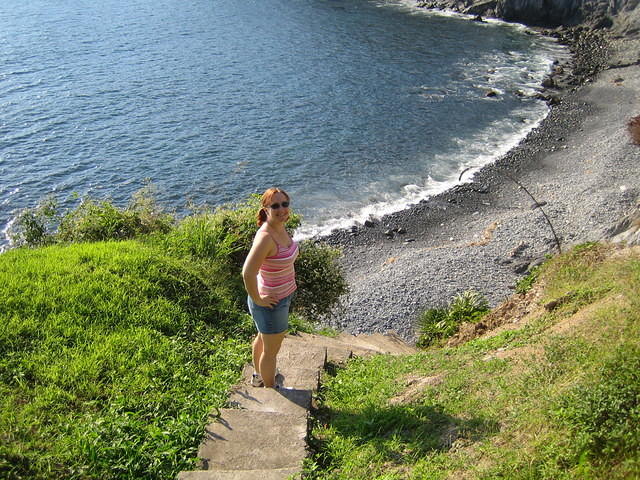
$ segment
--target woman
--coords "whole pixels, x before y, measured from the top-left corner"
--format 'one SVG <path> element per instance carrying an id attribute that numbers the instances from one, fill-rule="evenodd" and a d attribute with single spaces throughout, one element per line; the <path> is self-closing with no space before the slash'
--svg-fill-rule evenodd
<path id="1" fill-rule="evenodd" d="M 289 217 L 290 198 L 286 192 L 277 188 L 269 188 L 262 196 L 257 222 L 260 227 L 256 234 L 250 251 L 245 261 L 242 272 L 244 284 L 248 294 L 248 306 L 258 332 L 253 344 L 253 358 L 254 372 L 251 385 L 272 388 L 276 387 L 276 358 L 288 327 L 288 316 L 290 304 L 296 288 L 294 262 L 298 255 L 298 246 L 285 229 L 285 225 Z"/>

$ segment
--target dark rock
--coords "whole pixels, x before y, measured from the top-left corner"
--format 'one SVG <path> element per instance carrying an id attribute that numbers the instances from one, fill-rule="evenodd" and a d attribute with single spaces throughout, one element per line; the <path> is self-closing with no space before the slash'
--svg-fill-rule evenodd
<path id="1" fill-rule="evenodd" d="M 555 95 L 549 95 L 547 98 L 547 102 L 548 104 L 553 106 L 558 105 L 561 103 L 561 100 L 559 96 Z"/>
<path id="2" fill-rule="evenodd" d="M 375 226 L 375 224 L 374 222 L 370 220 L 367 220 L 364 222 L 364 226 L 370 228 Z"/>
<path id="3" fill-rule="evenodd" d="M 541 257 L 537 257 L 532 260 L 529 265 L 529 268 L 530 270 L 543 264 L 547 259 L 546 257 L 542 256 Z"/>
<path id="4" fill-rule="evenodd" d="M 548 77 L 543 80 L 542 85 L 545 88 L 555 88 L 556 86 L 555 80 L 551 77 Z"/>
<path id="5" fill-rule="evenodd" d="M 516 264 L 513 269 L 514 273 L 518 274 L 522 274 L 526 273 L 529 268 L 529 262 L 522 262 L 517 264 Z"/>
<path id="6" fill-rule="evenodd" d="M 612 27 L 613 25 L 613 19 L 608 16 L 604 16 L 592 23 L 592 27 L 595 29 L 608 29 Z"/>
<path id="7" fill-rule="evenodd" d="M 523 242 L 513 249 L 510 255 L 512 258 L 520 256 L 529 246 L 527 243 Z"/>
<path id="8" fill-rule="evenodd" d="M 406 229 L 402 227 L 399 227 L 394 230 L 399 234 L 404 234 L 406 233 Z"/>

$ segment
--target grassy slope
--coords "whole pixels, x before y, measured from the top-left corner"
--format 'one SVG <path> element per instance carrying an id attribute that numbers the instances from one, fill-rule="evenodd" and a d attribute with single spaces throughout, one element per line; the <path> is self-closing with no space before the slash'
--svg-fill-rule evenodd
<path id="1" fill-rule="evenodd" d="M 503 319 L 510 323 L 488 334 L 456 347 L 432 348 L 420 354 L 400 358 L 380 356 L 369 360 L 357 360 L 324 381 L 326 385 L 313 434 L 316 454 L 307 467 L 309 478 L 336 479 L 539 479 L 640 478 L 640 251 L 632 250 L 619 251 L 600 245 L 586 245 L 547 263 L 533 291 L 520 299 L 529 312 L 515 325 L 512 317 Z"/>
<path id="2" fill-rule="evenodd" d="M 171 258 L 153 248 L 134 241 L 115 243 L 96 243 L 28 250 L 16 250 L 0 255 L 0 478 L 171 478 L 179 470 L 189 468 L 203 433 L 204 421 L 210 409 L 224 405 L 227 391 L 249 354 L 245 328 L 251 324 L 226 298 L 231 298 L 218 289 L 216 281 L 192 263 Z"/>

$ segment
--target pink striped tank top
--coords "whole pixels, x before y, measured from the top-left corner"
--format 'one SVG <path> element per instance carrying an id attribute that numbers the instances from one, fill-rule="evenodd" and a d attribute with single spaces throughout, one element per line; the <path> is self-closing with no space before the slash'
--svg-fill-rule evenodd
<path id="1" fill-rule="evenodd" d="M 258 290 L 261 295 L 273 294 L 279 300 L 288 296 L 297 289 L 295 278 L 294 260 L 295 262 L 299 251 L 298 244 L 292 240 L 291 245 L 287 247 L 281 246 L 276 241 L 277 251 L 275 255 L 265 258 L 258 272 Z"/>

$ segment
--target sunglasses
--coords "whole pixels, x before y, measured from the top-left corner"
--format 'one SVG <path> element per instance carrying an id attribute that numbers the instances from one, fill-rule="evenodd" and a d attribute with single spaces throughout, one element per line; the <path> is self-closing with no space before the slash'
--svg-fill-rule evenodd
<path id="1" fill-rule="evenodd" d="M 271 204 L 270 207 L 272 209 L 278 210 L 280 207 L 287 208 L 289 207 L 290 203 L 289 201 L 283 201 L 285 202 Z"/>

